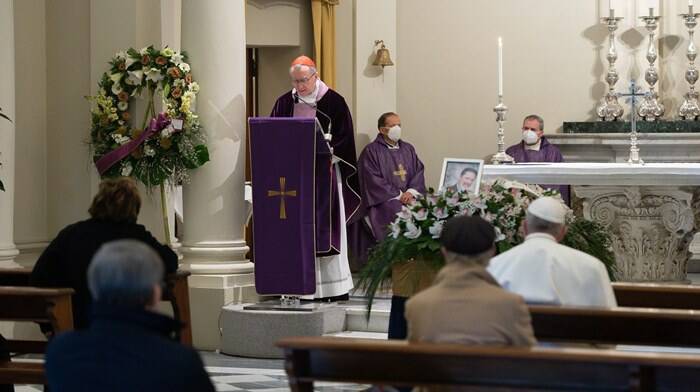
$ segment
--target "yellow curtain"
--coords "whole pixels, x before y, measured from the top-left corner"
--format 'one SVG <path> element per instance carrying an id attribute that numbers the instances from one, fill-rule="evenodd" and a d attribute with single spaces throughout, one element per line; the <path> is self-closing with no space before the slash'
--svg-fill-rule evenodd
<path id="1" fill-rule="evenodd" d="M 314 37 L 315 60 L 320 78 L 331 88 L 335 89 L 335 64 L 336 60 L 335 49 L 335 11 L 334 7 L 339 4 L 339 0 L 311 0 L 312 16 L 313 21 Z"/>

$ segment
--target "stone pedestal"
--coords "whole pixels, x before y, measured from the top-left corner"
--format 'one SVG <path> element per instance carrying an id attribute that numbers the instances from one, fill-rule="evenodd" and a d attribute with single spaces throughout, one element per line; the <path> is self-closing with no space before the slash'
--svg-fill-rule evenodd
<path id="1" fill-rule="evenodd" d="M 679 188 L 630 186 L 624 187 L 602 186 L 575 186 L 574 193 L 583 200 L 583 210 L 584 218 L 601 223 L 611 234 L 617 267 L 616 278 L 622 281 L 685 282 L 687 266 L 690 255 L 688 248 L 695 232 L 694 214 L 692 206 L 693 193 L 697 188 L 683 187 Z"/>
<path id="2" fill-rule="evenodd" d="M 226 354 L 259 358 L 284 358 L 282 350 L 276 347 L 275 343 L 282 338 L 294 336 L 320 336 L 327 334 L 342 332 L 345 326 L 345 308 L 335 304 L 322 305 L 318 310 L 306 312 L 243 310 L 243 305 L 231 305 L 223 308 L 221 317 L 222 335 L 221 351 Z"/>

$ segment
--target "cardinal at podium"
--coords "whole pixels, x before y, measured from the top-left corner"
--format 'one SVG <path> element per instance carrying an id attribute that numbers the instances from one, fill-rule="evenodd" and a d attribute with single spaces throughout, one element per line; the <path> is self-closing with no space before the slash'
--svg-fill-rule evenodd
<path id="1" fill-rule="evenodd" d="M 316 257 L 316 291 L 312 298 L 322 298 L 332 300 L 345 298 L 353 287 L 348 258 L 347 224 L 355 221 L 360 203 L 353 124 L 351 114 L 343 97 L 320 80 L 315 63 L 308 56 L 300 56 L 293 61 L 289 71 L 293 88 L 278 98 L 271 113 L 271 117 L 290 117 L 317 118 L 325 134 L 330 133 L 332 138 L 330 144 L 333 149 L 333 171 L 337 197 L 332 207 L 339 217 L 338 224 L 333 225 L 331 236 L 335 240 L 330 253 Z"/>

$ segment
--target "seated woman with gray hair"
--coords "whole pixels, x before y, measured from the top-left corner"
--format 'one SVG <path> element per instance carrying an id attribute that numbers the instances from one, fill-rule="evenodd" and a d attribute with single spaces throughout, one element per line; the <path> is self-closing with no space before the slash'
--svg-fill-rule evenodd
<path id="1" fill-rule="evenodd" d="M 121 239 L 135 239 L 148 245 L 159 255 L 166 273 L 171 273 L 177 270 L 177 255 L 168 247 L 159 243 L 143 225 L 136 224 L 141 205 L 141 200 L 135 181 L 129 178 L 104 179 L 89 209 L 91 218 L 70 225 L 63 229 L 44 251 L 35 265 L 30 280 L 32 285 L 43 287 L 69 287 L 74 289 L 73 304 L 74 325 L 77 330 L 88 326 L 91 299 L 87 284 L 86 273 L 92 257 L 100 246 L 110 241 Z"/>
<path id="2" fill-rule="evenodd" d="M 168 338 L 180 327 L 176 320 L 153 311 L 161 298 L 161 284 L 164 274 L 163 262 L 154 250 L 142 242 L 131 239 L 112 241 L 104 245 L 97 251 L 87 271 L 87 284 L 94 300 L 92 322 L 86 330 L 65 333 L 54 338 L 48 346 L 46 356 L 46 371 L 50 391 L 172 391 L 215 391 L 197 352 Z"/>

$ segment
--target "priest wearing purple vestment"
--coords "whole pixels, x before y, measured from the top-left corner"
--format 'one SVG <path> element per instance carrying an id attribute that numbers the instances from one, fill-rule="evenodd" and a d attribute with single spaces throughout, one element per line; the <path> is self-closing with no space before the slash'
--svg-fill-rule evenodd
<path id="1" fill-rule="evenodd" d="M 533 114 L 528 116 L 523 120 L 522 131 L 522 141 L 515 145 L 509 147 L 506 151 L 507 154 L 514 158 L 516 163 L 540 162 L 564 162 L 563 157 L 559 149 L 548 141 L 544 135 L 544 122 L 542 117 Z M 542 185 L 543 187 L 553 189 L 559 191 L 564 201 L 569 205 L 570 204 L 569 185 Z"/>
<path id="2" fill-rule="evenodd" d="M 319 78 L 315 63 L 308 56 L 300 56 L 292 62 L 289 72 L 293 88 L 278 98 L 272 110 L 271 117 L 297 117 L 316 118 L 326 134 L 330 133 L 332 137 L 330 144 L 333 150 L 333 198 L 331 204 L 333 223 L 331 231 L 331 250 L 322 256 L 317 251 L 316 264 L 316 291 L 312 298 L 333 300 L 346 298 L 353 285 L 348 258 L 347 225 L 359 219 L 358 213 L 360 202 L 353 124 L 351 114 L 343 97 L 335 91 L 331 89 Z"/>
<path id="3" fill-rule="evenodd" d="M 366 223 L 370 228 L 377 243 L 386 237 L 388 225 L 393 221 L 403 205 L 408 205 L 414 202 L 416 197 L 426 191 L 424 176 L 424 166 L 418 157 L 413 146 L 401 139 L 401 119 L 396 113 L 389 112 L 381 115 L 378 120 L 379 133 L 373 142 L 366 146 L 358 160 L 362 206 L 361 210 Z M 407 323 L 404 317 L 404 308 L 407 297 L 393 295 L 391 307 L 388 335 L 389 339 L 405 339 L 407 335 Z"/>

